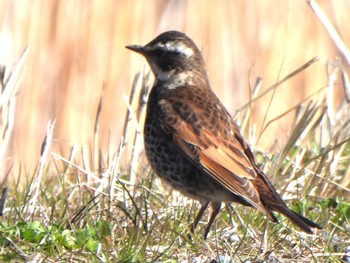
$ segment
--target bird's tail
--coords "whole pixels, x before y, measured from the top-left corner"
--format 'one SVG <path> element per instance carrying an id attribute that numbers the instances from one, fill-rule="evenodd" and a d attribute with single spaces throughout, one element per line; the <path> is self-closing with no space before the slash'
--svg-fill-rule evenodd
<path id="1" fill-rule="evenodd" d="M 277 192 L 267 179 L 263 172 L 259 171 L 260 176 L 256 178 L 256 185 L 259 189 L 260 196 L 262 201 L 270 210 L 278 212 L 282 214 L 291 220 L 294 224 L 307 233 L 312 234 L 311 228 L 315 228 L 322 229 L 319 225 L 308 219 L 300 215 L 289 209 Z M 273 218 L 272 221 L 276 221 Z"/>
<path id="2" fill-rule="evenodd" d="M 281 204 L 276 205 L 278 206 L 272 206 L 271 208 L 276 211 L 281 213 L 294 223 L 297 226 L 305 232 L 311 234 L 313 233 L 311 229 L 311 228 L 315 228 L 322 229 L 319 225 L 308 219 L 298 214 L 291 210 L 283 203 L 283 205 Z"/>

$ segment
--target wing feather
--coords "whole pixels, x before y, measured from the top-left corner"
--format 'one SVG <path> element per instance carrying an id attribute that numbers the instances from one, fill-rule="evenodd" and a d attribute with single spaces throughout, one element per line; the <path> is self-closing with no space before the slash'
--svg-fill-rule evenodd
<path id="1" fill-rule="evenodd" d="M 159 103 L 162 119 L 161 119 L 164 130 L 171 134 L 175 143 L 183 153 L 201 169 L 203 169 L 211 176 L 230 191 L 245 198 L 249 203 L 268 216 L 271 215 L 261 201 L 259 194 L 252 181 L 256 178 L 257 175 L 252 162 L 246 152 L 247 145 L 239 141 L 235 136 L 238 130 L 236 126 L 225 135 L 215 132 L 203 122 L 195 124 L 188 120 L 188 116 L 175 107 L 173 101 L 163 98 Z M 184 111 L 197 115 L 190 118 L 199 121 L 202 119 L 201 113 L 194 103 L 186 103 L 187 107 L 194 107 L 189 110 Z M 186 97 L 182 97 L 182 103 L 186 102 Z M 223 122 L 218 125 L 227 125 L 227 122 Z"/>

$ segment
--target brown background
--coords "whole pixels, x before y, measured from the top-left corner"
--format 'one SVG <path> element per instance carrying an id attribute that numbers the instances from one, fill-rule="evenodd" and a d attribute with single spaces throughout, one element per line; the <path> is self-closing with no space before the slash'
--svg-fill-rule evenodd
<path id="1" fill-rule="evenodd" d="M 327 86 L 327 73 L 326 64 L 341 55 L 326 31 L 310 8 L 306 1 L 273 0 L 269 1 L 162 1 L 110 1 L 106 0 L 48 1 L 1 0 L 0 5 L 0 63 L 10 68 L 28 44 L 29 50 L 17 98 L 15 125 L 5 165 L 15 164 L 12 170 L 12 176 L 17 176 L 19 166 L 25 171 L 31 171 L 36 167 L 48 120 L 56 119 L 54 141 L 51 150 L 67 157 L 71 146 L 75 144 L 88 150 L 92 148 L 93 129 L 99 98 L 103 97 L 99 136 L 99 146 L 103 152 L 115 152 L 119 144 L 126 106 L 122 98 L 130 93 L 133 76 L 146 64 L 142 57 L 132 53 L 123 47 L 129 44 L 145 44 L 163 31 L 175 29 L 187 33 L 198 45 L 204 54 L 212 87 L 231 113 L 248 101 L 250 86 L 254 85 L 257 77 L 263 77 L 262 91 L 313 57 L 318 56 L 321 60 L 281 86 L 277 91 L 272 101 L 271 108 L 267 111 L 271 93 L 254 104 L 252 126 L 255 131 L 255 136 L 248 137 L 249 142 L 267 151 L 271 150 L 278 151 L 290 129 L 292 114 L 278 120 L 263 133 L 260 140 L 256 141 L 262 127 L 262 122 L 267 112 L 265 123 L 296 105 L 309 95 Z M 349 46 L 350 40 L 349 1 L 317 1 L 345 41 Z M 335 85 L 335 107 L 344 97 L 342 85 Z M 126 152 L 124 164 L 129 160 Z M 322 98 L 323 93 L 317 95 Z"/>

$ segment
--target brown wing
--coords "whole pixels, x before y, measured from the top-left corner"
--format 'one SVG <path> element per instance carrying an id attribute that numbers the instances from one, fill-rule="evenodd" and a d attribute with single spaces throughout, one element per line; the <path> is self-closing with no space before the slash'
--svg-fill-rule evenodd
<path id="1" fill-rule="evenodd" d="M 203 91 L 194 87 L 176 88 L 171 97 L 169 93 L 163 99 L 159 100 L 159 107 L 162 125 L 166 131 L 172 135 L 175 144 L 199 167 L 204 170 L 211 176 L 230 191 L 245 198 L 249 203 L 265 214 L 270 218 L 270 214 L 262 203 L 259 194 L 252 181 L 257 177 L 253 162 L 254 158 L 251 153 L 230 116 L 221 104 L 215 95 L 210 91 Z"/>

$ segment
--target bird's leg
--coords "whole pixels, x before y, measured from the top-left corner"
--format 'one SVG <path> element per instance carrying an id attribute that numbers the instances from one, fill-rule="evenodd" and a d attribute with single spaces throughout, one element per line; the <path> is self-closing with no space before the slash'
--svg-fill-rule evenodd
<path id="1" fill-rule="evenodd" d="M 201 203 L 201 207 L 191 227 L 190 231 L 193 235 L 194 231 L 195 227 L 196 227 L 199 222 L 199 221 L 203 215 L 204 212 L 208 206 L 209 202 L 207 201 L 205 201 L 201 200 L 200 203 Z"/>
<path id="2" fill-rule="evenodd" d="M 208 234 L 210 230 L 210 228 L 214 221 L 216 216 L 219 212 L 221 207 L 221 203 L 216 202 L 212 202 L 210 206 L 211 210 L 210 214 L 210 218 L 206 228 L 205 231 L 204 236 L 204 240 L 206 239 Z"/>

